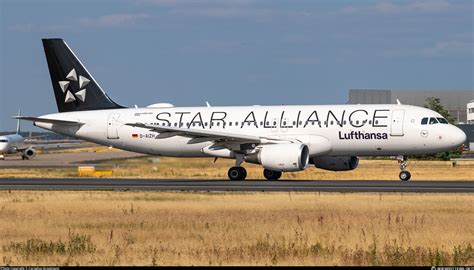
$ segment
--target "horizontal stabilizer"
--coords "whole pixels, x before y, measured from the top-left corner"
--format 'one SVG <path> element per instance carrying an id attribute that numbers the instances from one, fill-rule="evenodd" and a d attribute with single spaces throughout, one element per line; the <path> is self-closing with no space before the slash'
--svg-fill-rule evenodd
<path id="1" fill-rule="evenodd" d="M 34 122 L 48 123 L 60 125 L 83 125 L 84 123 L 79 122 L 75 121 L 61 120 L 55 119 L 41 118 L 37 117 L 19 116 L 12 117 L 16 119 L 31 121 Z"/>

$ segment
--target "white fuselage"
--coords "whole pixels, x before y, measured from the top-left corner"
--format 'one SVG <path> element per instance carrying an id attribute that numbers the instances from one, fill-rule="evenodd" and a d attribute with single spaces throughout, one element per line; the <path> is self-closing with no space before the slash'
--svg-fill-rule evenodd
<path id="1" fill-rule="evenodd" d="M 8 135 L 0 136 L 0 155 L 16 153 L 16 151 L 17 153 L 19 148 L 23 147 L 24 139 L 21 135 L 17 134 L 11 134 L 13 135 Z"/>
<path id="2" fill-rule="evenodd" d="M 47 123 L 35 122 L 36 126 L 70 136 L 104 145 L 131 151 L 155 155 L 186 157 L 195 157 L 210 156 L 201 150 L 213 144 L 212 140 L 191 143 L 189 137 L 181 136 L 157 137 L 158 133 L 145 128 L 134 127 L 124 124 L 131 123 L 140 123 L 157 126 L 167 126 L 188 129 L 214 131 L 281 139 L 286 138 L 308 143 L 313 135 L 329 140 L 328 150 L 323 152 L 317 152 L 317 144 L 311 145 L 313 155 L 339 156 L 369 156 L 426 154 L 449 150 L 463 143 L 466 137 L 462 131 L 453 125 L 438 123 L 421 125 L 422 119 L 428 117 L 442 118 L 439 114 L 425 108 L 406 105 L 389 105 L 343 105 L 257 106 L 207 107 L 134 108 L 68 112 L 41 116 L 44 118 L 73 121 L 84 123 L 80 126 L 66 126 Z"/>

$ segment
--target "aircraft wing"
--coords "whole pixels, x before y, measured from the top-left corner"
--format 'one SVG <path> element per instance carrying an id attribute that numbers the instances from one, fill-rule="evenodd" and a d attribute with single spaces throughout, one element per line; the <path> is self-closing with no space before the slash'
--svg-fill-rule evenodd
<path id="1" fill-rule="evenodd" d="M 149 125 L 141 123 L 128 123 L 125 125 L 147 129 L 151 131 L 157 132 L 160 134 L 156 138 L 165 138 L 175 136 L 182 136 L 194 138 L 195 142 L 216 140 L 221 141 L 239 142 L 246 143 L 261 143 L 264 138 L 257 136 L 232 133 L 218 131 L 193 129 L 181 128 L 165 126 L 161 126 Z"/>

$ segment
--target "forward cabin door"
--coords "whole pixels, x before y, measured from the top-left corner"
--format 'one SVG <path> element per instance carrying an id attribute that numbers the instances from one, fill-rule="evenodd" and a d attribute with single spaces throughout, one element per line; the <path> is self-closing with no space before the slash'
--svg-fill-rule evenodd
<path id="1" fill-rule="evenodd" d="M 119 139 L 118 129 L 119 125 L 118 120 L 120 116 L 120 114 L 116 113 L 111 113 L 108 118 L 107 129 L 107 138 L 110 139 Z"/>
<path id="2" fill-rule="evenodd" d="M 401 109 L 397 109 L 392 112 L 391 131 L 391 136 L 403 136 L 404 134 L 403 127 L 404 117 L 405 111 Z"/>

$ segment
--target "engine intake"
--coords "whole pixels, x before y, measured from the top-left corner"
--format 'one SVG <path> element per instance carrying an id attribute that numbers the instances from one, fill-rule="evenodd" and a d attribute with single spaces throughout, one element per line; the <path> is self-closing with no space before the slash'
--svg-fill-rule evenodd
<path id="1" fill-rule="evenodd" d="M 257 154 L 247 155 L 245 158 L 246 161 L 252 163 L 261 164 L 264 168 L 275 171 L 282 171 L 287 172 L 304 170 L 307 166 L 309 162 L 309 151 L 308 147 L 304 144 L 289 143 L 287 144 L 273 144 L 265 145 L 261 147 Z"/>
<path id="2" fill-rule="evenodd" d="M 29 159 L 31 159 L 35 157 L 36 155 L 36 150 L 33 148 L 30 147 L 26 149 L 23 152 L 23 156 Z"/>
<path id="3" fill-rule="evenodd" d="M 311 158 L 310 162 L 316 166 L 318 168 L 326 170 L 337 171 L 345 171 L 352 170 L 357 168 L 359 163 L 359 159 L 358 158 L 353 156 L 345 157 L 332 157 L 324 156 L 322 157 L 317 157 Z"/>

